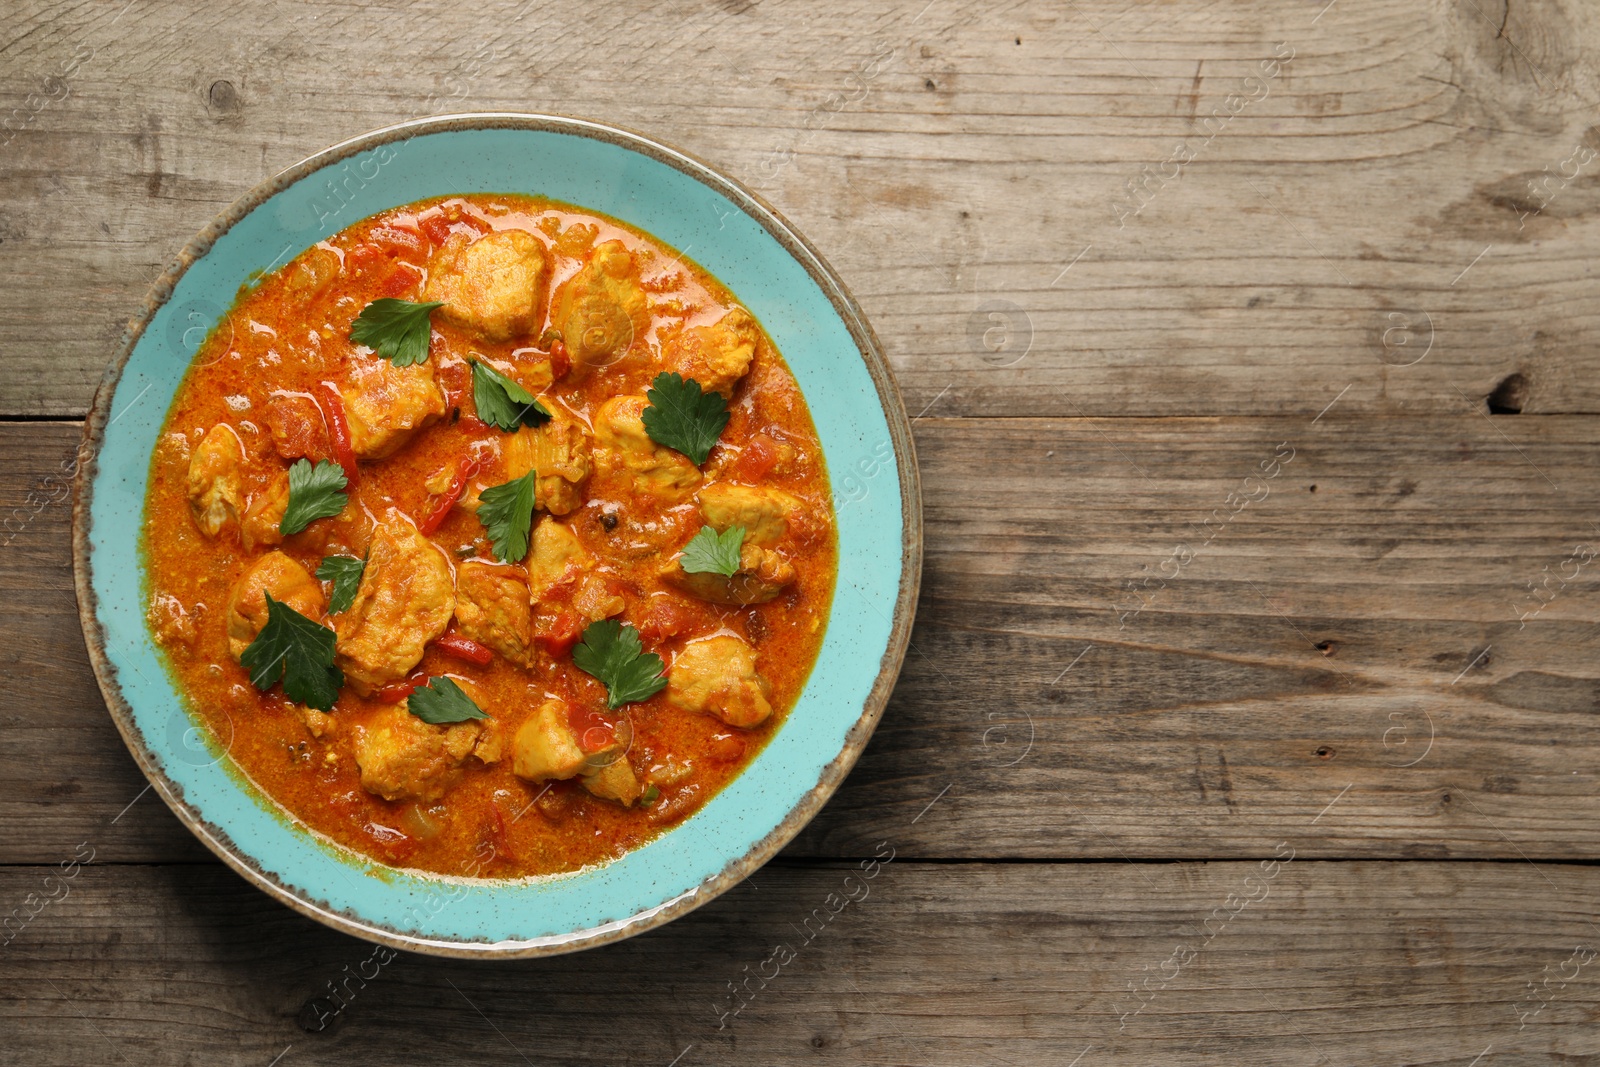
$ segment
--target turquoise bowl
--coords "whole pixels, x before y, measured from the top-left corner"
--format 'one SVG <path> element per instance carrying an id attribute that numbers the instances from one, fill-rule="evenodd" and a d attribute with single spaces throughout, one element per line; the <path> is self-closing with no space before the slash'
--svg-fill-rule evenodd
<path id="1" fill-rule="evenodd" d="M 881 714 L 907 647 L 921 569 L 920 499 L 909 425 L 887 364 L 862 313 L 830 267 L 777 213 L 739 185 L 684 153 L 629 131 L 573 119 L 517 113 L 439 117 L 387 128 L 329 148 L 254 189 L 199 234 L 157 282 L 106 373 L 85 428 L 74 513 L 75 582 L 88 649 L 108 708 L 137 761 L 173 811 L 216 854 L 263 890 L 319 921 L 360 937 L 414 951 L 456 956 L 532 956 L 565 952 L 618 940 L 679 916 L 730 888 L 774 855 L 820 808 L 855 762 Z M 152 451 L 168 408 L 194 355 L 241 288 L 322 238 L 374 213 L 424 198 L 471 192 L 513 192 L 543 195 L 611 215 L 644 230 L 700 262 L 759 318 L 799 379 L 824 446 L 837 514 L 841 567 L 821 655 L 795 709 L 746 771 L 685 822 L 616 860 L 566 875 L 513 880 L 451 878 L 384 866 L 311 833 L 252 785 L 226 755 L 230 738 L 212 736 L 185 708 L 147 630 L 139 531 Z"/>

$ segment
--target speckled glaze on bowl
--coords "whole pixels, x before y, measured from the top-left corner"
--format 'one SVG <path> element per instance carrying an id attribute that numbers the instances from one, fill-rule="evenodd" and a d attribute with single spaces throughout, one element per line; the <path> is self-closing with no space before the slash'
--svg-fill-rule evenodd
<path id="1" fill-rule="evenodd" d="M 873 333 L 841 282 L 804 239 L 762 201 L 702 162 L 635 133 L 582 120 L 520 113 L 438 117 L 390 127 L 329 148 L 259 186 L 198 234 L 156 284 L 111 361 L 87 421 L 74 510 L 75 582 L 88 650 L 111 715 L 141 767 L 175 813 L 217 855 L 272 896 L 337 929 L 392 946 L 440 955 L 505 957 L 556 954 L 619 940 L 682 915 L 731 887 L 774 855 L 816 813 L 855 762 L 881 714 L 907 646 L 920 574 L 920 499 L 908 421 Z M 689 819 L 620 859 L 567 875 L 517 880 L 465 880 L 390 868 L 329 842 L 292 820 L 230 764 L 227 743 L 195 725 L 162 665 L 146 625 L 139 535 L 150 457 L 167 409 L 195 352 L 242 286 L 319 240 L 371 214 L 423 198 L 469 192 L 527 192 L 594 209 L 641 228 L 701 263 L 759 318 L 793 370 L 809 402 L 829 467 L 839 528 L 840 571 L 823 650 L 797 706 L 749 768 Z"/>

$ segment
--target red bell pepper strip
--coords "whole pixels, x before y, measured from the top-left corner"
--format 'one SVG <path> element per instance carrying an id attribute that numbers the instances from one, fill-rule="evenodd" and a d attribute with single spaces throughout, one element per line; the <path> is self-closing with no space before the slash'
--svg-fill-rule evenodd
<path id="1" fill-rule="evenodd" d="M 336 388 L 328 383 L 324 383 L 325 402 L 322 406 L 325 421 L 328 428 L 335 459 L 345 472 L 348 486 L 354 486 L 358 478 L 358 468 L 342 398 Z"/>
<path id="2" fill-rule="evenodd" d="M 417 671 L 407 679 L 381 687 L 373 693 L 373 698 L 382 703 L 397 704 L 409 698 L 416 689 L 426 684 L 428 679 L 425 672 Z"/>
<path id="3" fill-rule="evenodd" d="M 493 652 L 484 645 L 456 634 L 446 634 L 436 639 L 433 643 L 441 651 L 460 659 L 485 667 L 492 662 Z"/>
<path id="4" fill-rule="evenodd" d="M 464 457 L 459 464 L 457 470 L 444 494 L 440 496 L 427 516 L 417 529 L 425 535 L 431 535 L 440 527 L 464 492 L 467 482 L 477 469 L 476 461 Z"/>

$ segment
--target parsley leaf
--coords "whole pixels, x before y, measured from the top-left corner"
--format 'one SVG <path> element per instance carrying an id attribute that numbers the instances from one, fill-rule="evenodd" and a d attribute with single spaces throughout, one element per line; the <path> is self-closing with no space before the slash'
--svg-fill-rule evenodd
<path id="1" fill-rule="evenodd" d="M 346 474 L 339 465 L 328 460 L 320 460 L 314 467 L 308 459 L 301 458 L 290 467 L 288 504 L 279 525 L 280 532 L 286 535 L 298 534 L 314 520 L 338 515 L 348 503 Z"/>
<path id="2" fill-rule="evenodd" d="M 660 656 L 643 651 L 638 631 L 613 619 L 606 619 L 589 624 L 584 631 L 581 642 L 572 649 L 574 664 L 606 685 L 608 692 L 607 706 L 614 711 L 623 704 L 647 699 L 665 687 L 664 663 Z"/>
<path id="3" fill-rule="evenodd" d="M 402 368 L 421 363 L 427 359 L 431 334 L 430 315 L 433 309 L 443 306 L 442 302 L 417 303 L 393 298 L 381 298 L 368 304 L 352 323 L 350 339 L 375 350 L 379 356 L 390 360 L 395 367 Z"/>
<path id="4" fill-rule="evenodd" d="M 515 432 L 521 425 L 538 426 L 551 419 L 552 413 L 520 385 L 482 361 L 472 359 L 473 397 L 479 420 L 506 432 Z"/>
<path id="5" fill-rule="evenodd" d="M 318 579 L 332 582 L 334 586 L 330 599 L 329 614 L 338 614 L 348 609 L 353 602 L 366 566 L 366 560 L 349 556 L 335 555 L 324 557 L 315 573 Z"/>
<path id="6" fill-rule="evenodd" d="M 700 531 L 685 546 L 680 559 L 682 570 L 687 573 L 715 573 L 731 577 L 739 569 L 741 549 L 746 532 L 744 526 L 734 526 L 719 534 L 712 526 L 702 526 Z"/>
<path id="7" fill-rule="evenodd" d="M 720 394 L 703 392 L 700 384 L 691 378 L 686 379 L 673 372 L 663 372 L 656 377 L 647 393 L 649 405 L 642 413 L 642 420 L 648 436 L 658 444 L 680 451 L 698 465 L 704 463 L 729 418 L 726 401 Z"/>
<path id="8" fill-rule="evenodd" d="M 334 665 L 335 635 L 333 630 L 310 619 L 265 593 L 269 620 L 239 659 L 250 672 L 251 681 L 258 689 L 265 690 L 281 679 L 284 693 L 292 701 L 323 711 L 331 710 L 344 680 L 342 671 Z"/>
<path id="9" fill-rule="evenodd" d="M 477 516 L 491 538 L 493 554 L 503 562 L 520 562 L 528 552 L 535 500 L 536 470 L 506 483 L 485 489 L 481 493 Z"/>
<path id="10" fill-rule="evenodd" d="M 445 724 L 462 722 L 473 719 L 485 719 L 489 718 L 461 688 L 450 678 L 440 676 L 429 679 L 427 685 L 415 689 L 408 699 L 408 709 L 413 715 L 430 724 Z"/>

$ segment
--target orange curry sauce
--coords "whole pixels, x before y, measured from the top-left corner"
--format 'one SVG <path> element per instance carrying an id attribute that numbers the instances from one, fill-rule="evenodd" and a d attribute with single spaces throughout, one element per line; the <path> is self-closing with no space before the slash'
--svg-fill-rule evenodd
<path id="1" fill-rule="evenodd" d="M 239 769 L 303 825 L 384 864 L 456 875 L 515 877 L 568 871 L 617 857 L 691 814 L 748 765 L 797 699 L 822 643 L 836 571 L 836 540 L 824 459 L 803 395 L 775 347 L 714 278 L 645 234 L 605 217 L 530 196 L 477 194 L 414 203 L 367 219 L 314 246 L 246 291 L 200 349 L 173 403 L 152 461 L 144 533 L 150 624 L 181 692 Z M 444 501 L 449 511 L 428 538 L 459 593 L 464 565 L 516 592 L 530 587 L 527 654 L 479 665 L 444 650 L 463 625 L 460 605 L 398 681 L 444 676 L 457 680 L 491 718 L 462 728 L 424 724 L 380 686 L 344 685 L 328 715 L 289 702 L 279 684 L 258 692 L 229 644 L 230 618 L 242 575 L 270 553 L 281 553 L 313 575 L 325 555 L 367 556 L 382 526 L 415 538 Z M 533 527 L 559 523 L 579 544 L 577 555 L 534 577 L 536 548 L 522 562 L 499 562 L 474 508 L 479 491 L 508 481 L 510 435 L 475 418 L 470 358 L 487 362 L 537 396 L 578 441 L 564 514 L 537 509 Z M 747 644 L 772 716 L 747 729 L 723 721 L 720 691 L 687 706 L 669 689 L 611 712 L 603 684 L 574 666 L 570 645 L 585 624 L 606 615 L 633 626 L 673 674 L 686 650 L 718 634 Z M 666 481 L 596 424 L 608 399 L 644 395 L 657 373 L 728 361 L 729 338 L 707 331 L 733 312 L 755 342 L 747 371 L 728 382 L 730 420 L 700 471 L 676 452 Z M 707 518 L 705 491 L 727 486 L 757 487 L 783 503 L 765 541 L 789 578 L 769 601 L 745 606 L 708 600 L 664 577 Z M 531 235 L 543 260 L 533 310 L 489 320 L 436 310 L 427 363 L 402 373 L 350 338 L 353 319 L 382 296 L 420 302 L 477 288 L 491 313 L 511 271 L 487 259 L 462 267 L 461 248 L 510 229 Z M 626 802 L 593 795 L 583 774 L 532 780 L 517 775 L 519 730 L 550 700 L 560 701 L 579 740 L 620 738 L 639 795 Z M 339 461 L 338 436 L 352 432 L 367 444 L 344 511 L 285 538 L 275 527 L 292 458 Z M 311 618 L 337 631 L 341 656 L 354 612 L 326 614 L 332 583 L 313 580 Z M 234 466 L 195 462 L 204 439 L 224 423 L 240 443 Z M 612 289 L 582 285 L 606 258 Z M 385 414 L 390 399 L 410 397 L 411 410 Z M 453 483 L 466 470 L 459 504 L 447 506 Z M 438 274 L 467 271 L 441 291 Z M 386 579 L 369 563 L 363 586 Z"/>

